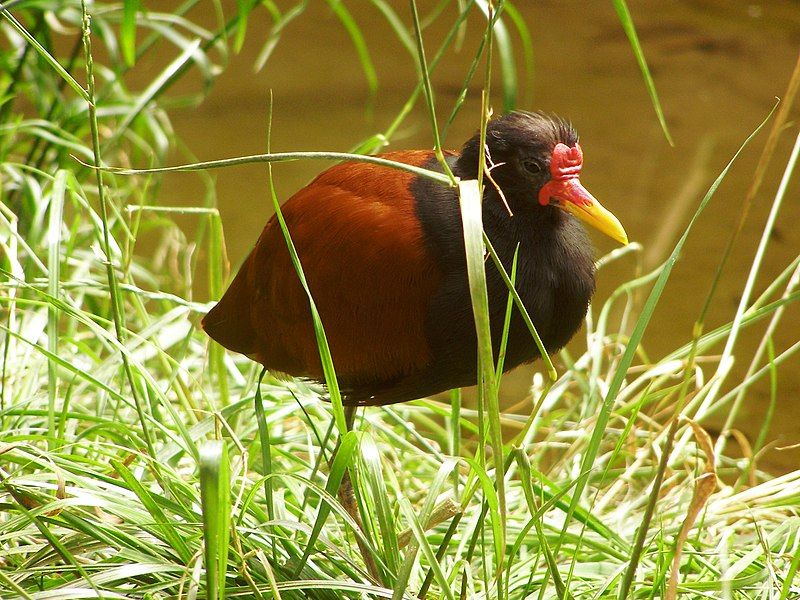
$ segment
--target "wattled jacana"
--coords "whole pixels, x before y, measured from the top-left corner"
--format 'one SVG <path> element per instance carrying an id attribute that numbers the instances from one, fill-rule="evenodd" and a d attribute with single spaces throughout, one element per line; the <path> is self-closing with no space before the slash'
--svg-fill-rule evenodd
<path id="1" fill-rule="evenodd" d="M 282 211 L 325 328 L 345 405 L 380 405 L 409 400 L 476 383 L 476 336 L 468 285 L 463 235 L 457 191 L 411 173 L 362 162 L 344 162 L 325 171 L 283 204 Z M 516 112 L 489 121 L 485 143 L 492 178 L 503 194 L 487 181 L 482 205 L 484 229 L 508 272 L 519 244 L 516 288 L 549 354 L 563 347 L 579 328 L 595 286 L 592 248 L 580 221 L 592 225 L 621 243 L 628 243 L 623 227 L 578 181 L 583 157 L 576 132 L 567 121 L 537 113 Z M 203 320 L 203 329 L 225 348 L 248 355 L 270 369 L 322 382 L 323 376 L 308 301 L 295 273 L 276 217 L 272 217 L 224 296 Z M 540 356 L 517 310 L 512 316 L 505 361 L 506 371 Z M 508 289 L 490 260 L 486 270 L 493 343 L 497 354 L 506 310 Z M 463 179 L 477 178 L 480 147 L 477 133 L 463 147 L 460 154 L 450 153 L 445 157 L 454 175 Z M 441 171 L 431 150 L 384 153 L 383 158 Z"/>

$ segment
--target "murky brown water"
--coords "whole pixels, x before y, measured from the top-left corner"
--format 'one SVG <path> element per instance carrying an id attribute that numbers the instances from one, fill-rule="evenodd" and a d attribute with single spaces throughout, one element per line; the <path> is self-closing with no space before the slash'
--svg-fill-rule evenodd
<path id="1" fill-rule="evenodd" d="M 644 243 L 648 264 L 655 265 L 667 255 L 700 198 L 746 136 L 762 120 L 785 89 L 800 48 L 800 3 L 793 1 L 758 2 L 631 0 L 629 4 L 676 142 L 671 148 L 661 133 L 634 58 L 610 2 L 519 2 L 534 38 L 535 72 L 520 107 L 556 112 L 573 120 L 579 132 L 586 157 L 584 182 L 622 220 L 632 240 Z M 348 3 L 364 31 L 378 73 L 379 87 L 371 117 L 365 116 L 367 86 L 348 36 L 321 1 L 288 27 L 264 71 L 254 74 L 251 68 L 268 23 L 264 12 L 252 16 L 247 44 L 200 108 L 173 113 L 177 133 L 201 160 L 264 152 L 268 90 L 274 91 L 273 150 L 347 150 L 372 133 L 384 130 L 410 94 L 416 79 L 414 63 L 377 12 L 365 2 Z M 647 351 L 655 359 L 690 339 L 693 323 L 706 296 L 713 272 L 734 225 L 766 136 L 762 134 L 744 154 L 722 186 L 689 241 L 644 340 Z M 263 167 L 251 166 L 214 172 L 231 262 L 239 264 L 271 213 Z M 731 260 L 708 321 L 708 328 L 730 320 L 797 128 L 798 109 L 791 130 L 785 132 L 757 203 Z M 796 181 L 789 189 L 757 291 L 781 271 L 800 250 L 800 186 Z M 771 434 L 781 446 L 800 442 L 800 359 L 794 357 L 779 369 L 779 406 Z M 460 54 L 451 52 L 434 75 L 440 115 L 449 113 L 479 40 L 481 23 L 472 19 Z M 282 165 L 276 168 L 278 192 L 284 199 L 326 166 L 322 163 L 305 162 Z M 424 111 L 419 106 L 392 141 L 392 149 L 432 146 Z M 478 85 L 447 135 L 447 146 L 457 148 L 474 130 L 478 117 Z M 201 190 L 193 175 L 170 176 L 162 194 L 164 203 L 196 203 Z M 740 427 L 753 439 L 767 398 L 766 385 L 750 393 Z M 633 272 L 631 260 L 601 272 L 597 299 L 602 300 Z M 774 342 L 780 351 L 800 338 L 800 310 L 793 306 Z M 769 462 L 781 469 L 797 468 L 800 451 L 771 452 Z M 530 371 L 518 372 L 507 379 L 508 395 L 517 397 L 529 381 Z M 446 17 L 425 32 L 429 53 L 444 38 Z M 750 334 L 739 343 L 738 366 L 745 367 L 757 339 Z M 599 252 L 612 249 L 612 243 L 596 235 Z M 406 17 L 406 3 L 396 3 L 398 13 Z"/>

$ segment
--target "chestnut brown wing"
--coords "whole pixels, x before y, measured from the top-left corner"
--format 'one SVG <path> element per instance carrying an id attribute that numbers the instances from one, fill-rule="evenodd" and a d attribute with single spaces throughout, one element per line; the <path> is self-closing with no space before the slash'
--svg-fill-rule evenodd
<path id="1" fill-rule="evenodd" d="M 352 394 L 383 387 L 424 370 L 431 357 L 425 334 L 425 317 L 430 299 L 439 284 L 441 273 L 425 241 L 410 188 L 414 174 L 366 163 L 343 163 L 327 170 L 286 202 L 281 208 L 324 325 L 339 380 Z M 209 335 L 227 348 L 250 355 L 270 369 L 321 380 L 322 372 L 307 298 L 293 267 L 277 220 L 274 216 L 266 225 L 256 245 L 220 302 L 209 312 L 203 324 Z M 431 152 L 391 152 L 383 157 L 418 166 L 430 160 Z"/>

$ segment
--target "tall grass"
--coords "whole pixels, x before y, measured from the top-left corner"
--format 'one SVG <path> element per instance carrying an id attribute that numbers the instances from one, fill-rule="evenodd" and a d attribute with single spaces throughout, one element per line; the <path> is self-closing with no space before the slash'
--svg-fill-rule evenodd
<path id="1" fill-rule="evenodd" d="M 144 13 L 135 1 L 116 5 L 91 4 L 88 16 L 79 3 L 19 3 L 3 13 L 3 31 L 17 49 L 2 56 L 7 72 L 0 136 L 3 202 L 0 206 L 2 373 L 0 397 L 0 597 L 19 598 L 497 598 L 794 598 L 800 594 L 800 471 L 774 477 L 760 470 L 755 456 L 743 461 L 712 445 L 702 425 L 708 415 L 735 405 L 741 391 L 768 377 L 800 347 L 776 348 L 771 340 L 786 307 L 798 299 L 798 259 L 790 263 L 758 299 L 746 292 L 732 321 L 708 332 L 700 324 L 682 346 L 653 363 L 639 345 L 659 302 L 694 218 L 663 265 L 622 285 L 586 317 L 586 348 L 577 356 L 565 352 L 533 384 L 530 395 L 508 410 L 500 407 L 497 391 L 503 368 L 494 364 L 488 334 L 482 254 L 492 243 L 481 232 L 479 182 L 460 182 L 476 323 L 483 343 L 480 396 L 476 409 L 431 399 L 365 411 L 346 434 L 340 405 L 309 384 L 260 377 L 253 363 L 212 346 L 195 325 L 209 305 L 191 300 L 198 248 L 209 256 L 208 286 L 215 297 L 223 290 L 224 237 L 211 186 L 207 204 L 182 209 L 154 204 L 170 145 L 168 115 L 160 104 L 191 67 L 211 82 L 232 48 L 241 47 L 254 3 L 240 2 L 237 15 L 220 15 L 214 31 L 190 21 L 194 2 L 184 3 L 175 14 Z M 531 43 L 518 5 L 465 1 L 434 54 L 425 27 L 443 13 L 407 14 L 379 0 L 373 2 L 419 67 L 420 81 L 389 128 L 362 143 L 358 150 L 372 152 L 392 136 L 423 94 L 438 150 L 438 113 L 453 121 L 474 75 L 483 64 L 484 103 L 474 123 L 484 128 L 491 111 L 492 65 L 501 66 L 500 98 L 509 107 L 521 91 L 512 43 Z M 430 76 L 469 18 L 489 24 L 454 108 L 437 103 Z M 134 254 L 139 233 L 156 228 L 179 237 L 175 216 L 193 215 L 201 224 L 172 264 L 155 264 Z M 116 79 L 154 48 L 171 44 L 173 56 L 140 95 L 127 91 Z M 733 355 L 737 334 L 745 327 L 763 332 L 762 344 L 744 378 L 733 382 L 716 354 Z M 272 154 L 179 166 L 196 171 L 235 163 L 309 159 L 380 159 L 323 152 Z M 354 11 L 329 3 L 352 40 L 373 94 L 379 89 Z M 305 1 L 283 10 L 269 1 L 263 5 L 274 23 L 259 60 L 266 62 L 289 21 L 304 17 Z M 52 42 L 54 19 L 81 29 L 86 36 L 63 58 Z M 346 471 L 352 480 L 363 531 L 336 497 Z M 624 2 L 615 3 L 644 73 L 647 66 Z M 714 211 L 713 194 L 734 163 L 735 155 L 698 202 L 697 212 Z M 638 259 L 642 247 L 633 244 L 599 260 L 600 271 L 611 261 Z M 774 196 L 775 215 L 795 166 L 797 149 L 786 161 L 784 182 Z M 770 217 L 752 267 L 755 278 L 775 220 Z M 318 322 L 320 350 L 330 363 L 329 387 L 335 391 L 335 368 Z M 96 62 L 98 38 L 103 40 L 107 63 Z M 452 178 L 418 170 L 451 186 Z M 785 114 L 776 116 L 775 132 L 784 127 Z M 645 80 L 660 113 L 652 79 Z M 748 143 L 760 126 L 741 134 Z"/>

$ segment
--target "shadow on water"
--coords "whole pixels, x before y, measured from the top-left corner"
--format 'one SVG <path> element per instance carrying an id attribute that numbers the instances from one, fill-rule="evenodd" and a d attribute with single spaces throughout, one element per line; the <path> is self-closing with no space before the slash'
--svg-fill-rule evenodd
<path id="1" fill-rule="evenodd" d="M 729 3 L 722 0 L 665 2 L 645 0 L 630 5 L 676 143 L 669 147 L 658 125 L 631 50 L 610 3 L 521 2 L 533 39 L 536 68 L 520 106 L 555 112 L 574 120 L 586 154 L 585 180 L 599 199 L 621 218 L 632 239 L 645 245 L 644 261 L 653 267 L 668 254 L 700 198 L 742 141 L 763 118 L 784 91 L 800 47 L 800 11 L 796 2 Z M 264 152 L 269 89 L 274 91 L 273 150 L 348 150 L 389 123 L 408 97 L 417 78 L 413 61 L 372 7 L 356 13 L 378 72 L 379 90 L 367 115 L 367 86 L 348 36 L 323 3 L 312 3 L 307 13 L 290 24 L 264 70 L 254 74 L 252 67 L 267 28 L 266 17 L 251 18 L 247 42 L 204 103 L 197 108 L 173 113 L 177 133 L 201 160 Z M 658 357 L 688 341 L 723 249 L 736 222 L 764 140 L 763 134 L 744 154 L 719 191 L 689 241 L 646 336 L 645 345 L 650 357 Z M 248 251 L 271 212 L 264 169 L 251 166 L 214 172 L 231 261 L 236 266 Z M 707 323 L 708 329 L 731 319 L 791 144 L 793 132 L 786 132 L 729 266 Z M 790 186 L 756 294 L 797 255 L 800 244 L 800 187 L 796 181 Z M 795 357 L 779 369 L 778 414 L 770 435 L 779 446 L 800 443 L 800 361 Z M 460 53 L 450 53 L 433 78 L 441 114 L 450 112 L 477 44 L 482 23 L 472 21 Z M 327 165 L 306 162 L 282 165 L 276 168 L 278 192 L 284 200 Z M 392 141 L 391 148 L 431 147 L 432 143 L 421 106 L 415 110 Z M 475 85 L 462 112 L 447 134 L 446 146 L 456 147 L 471 134 L 478 121 L 478 89 Z M 193 204 L 203 192 L 195 175 L 177 175 L 167 178 L 161 197 Z M 751 390 L 739 426 L 753 440 L 769 395 L 767 384 Z M 633 273 L 633 263 L 622 263 L 601 272 L 597 297 L 601 300 Z M 781 349 L 798 339 L 800 312 L 792 306 L 774 342 Z M 506 378 L 507 397 L 519 398 L 530 383 L 531 369 L 521 369 Z M 800 451 L 771 451 L 768 461 L 776 469 L 796 468 Z M 745 334 L 739 345 L 742 372 L 759 338 Z M 432 45 L 444 37 L 444 17 L 424 33 Z M 612 244 L 597 236 L 598 253 L 611 250 Z"/>

